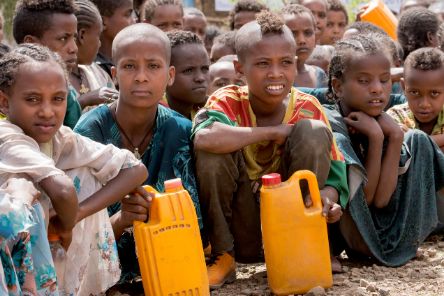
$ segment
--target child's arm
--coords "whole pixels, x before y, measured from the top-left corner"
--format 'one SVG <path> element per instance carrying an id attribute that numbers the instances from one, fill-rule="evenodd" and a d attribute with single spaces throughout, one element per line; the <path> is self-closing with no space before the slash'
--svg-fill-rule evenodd
<path id="1" fill-rule="evenodd" d="M 437 135 L 432 135 L 430 136 L 432 139 L 441 149 L 442 151 L 444 148 L 444 134 L 441 134 Z"/>
<path id="2" fill-rule="evenodd" d="M 46 178 L 39 182 L 39 184 L 46 193 L 50 199 L 53 207 L 57 215 L 62 231 L 71 231 L 75 225 L 77 221 L 76 220 L 78 208 L 78 200 L 75 188 L 73 183 L 71 179 L 66 175 L 55 175 Z"/>
<path id="3" fill-rule="evenodd" d="M 398 178 L 398 170 L 403 139 L 403 132 L 390 116 L 383 112 L 378 118 L 378 122 L 385 136 L 388 140 L 388 144 L 382 160 L 381 171 L 378 184 L 375 195 L 374 201 L 373 203 L 375 207 L 380 208 L 387 206 L 396 187 Z"/>
<path id="4" fill-rule="evenodd" d="M 349 116 L 344 118 L 345 123 L 350 127 L 366 136 L 367 136 L 369 142 L 368 153 L 367 153 L 364 166 L 366 170 L 368 180 L 364 187 L 364 192 L 366 201 L 369 206 L 373 204 L 376 190 L 379 180 L 381 169 L 382 152 L 384 136 L 382 131 L 375 119 L 362 112 L 353 112 L 349 114 Z"/>
<path id="5" fill-rule="evenodd" d="M 147 179 L 148 173 L 146 168 L 143 164 L 139 164 L 133 167 L 121 170 L 117 176 L 111 180 L 99 190 L 84 201 L 80 203 L 77 219 L 79 221 L 95 213 L 120 200 L 126 195 L 139 186 Z"/>
<path id="6" fill-rule="evenodd" d="M 196 132 L 194 140 L 194 148 L 196 149 L 218 154 L 229 153 L 239 150 L 249 145 L 263 141 L 274 141 L 279 145 L 284 143 L 291 130 L 291 125 L 282 125 L 266 127 L 237 127 L 217 122 L 216 122 L 211 125 Z"/>

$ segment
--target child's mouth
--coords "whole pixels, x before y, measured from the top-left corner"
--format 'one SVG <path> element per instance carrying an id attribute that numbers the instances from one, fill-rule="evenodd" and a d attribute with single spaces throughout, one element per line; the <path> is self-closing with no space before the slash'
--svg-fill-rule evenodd
<path id="1" fill-rule="evenodd" d="M 270 85 L 266 87 L 267 91 L 270 92 L 279 92 L 283 90 L 284 89 L 284 85 Z"/>
<path id="2" fill-rule="evenodd" d="M 54 125 L 48 124 L 36 124 L 36 127 L 42 131 L 43 133 L 47 133 L 51 132 L 54 128 Z"/>

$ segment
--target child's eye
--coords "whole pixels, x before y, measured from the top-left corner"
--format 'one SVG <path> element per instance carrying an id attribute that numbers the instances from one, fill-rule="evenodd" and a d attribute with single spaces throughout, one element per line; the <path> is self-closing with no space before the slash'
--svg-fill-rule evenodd
<path id="1" fill-rule="evenodd" d="M 151 69 L 159 69 L 160 67 L 160 65 L 159 64 L 151 63 L 153 64 L 149 64 L 148 67 Z"/>
<path id="2" fill-rule="evenodd" d="M 229 84 L 224 81 L 219 81 L 221 82 L 216 82 L 215 85 L 216 87 L 221 88 L 228 85 Z"/>
<path id="3" fill-rule="evenodd" d="M 407 92 L 411 95 L 415 96 L 419 96 L 419 91 L 415 90 L 410 90 Z"/>
<path id="4" fill-rule="evenodd" d="M 181 23 L 174 23 L 173 26 L 174 28 L 178 28 L 182 27 Z"/>
<path id="5" fill-rule="evenodd" d="M 257 62 L 256 65 L 261 67 L 265 67 L 269 65 L 268 64 L 266 61 L 259 61 L 261 62 Z"/>
<path id="6" fill-rule="evenodd" d="M 202 72 L 204 73 L 208 73 L 209 69 L 209 66 L 203 66 L 201 69 Z"/>
<path id="7" fill-rule="evenodd" d="M 329 28 L 333 27 L 333 23 L 329 22 L 327 22 L 326 26 Z"/>
<path id="8" fill-rule="evenodd" d="M 438 91 L 431 91 L 430 95 L 433 97 L 438 97 L 441 93 Z"/>
<path id="9" fill-rule="evenodd" d="M 66 98 L 62 96 L 58 96 L 54 97 L 54 100 L 60 102 L 61 102 L 65 101 Z"/>
<path id="10" fill-rule="evenodd" d="M 123 68 L 127 70 L 131 70 L 135 68 L 135 65 L 133 64 L 127 64 L 123 65 Z"/>
<path id="11" fill-rule="evenodd" d="M 27 98 L 26 96 L 26 101 L 32 103 L 38 102 L 39 101 L 39 97 L 35 96 L 28 96 Z"/>
<path id="12" fill-rule="evenodd" d="M 293 64 L 293 60 L 289 59 L 290 60 L 283 60 L 283 62 L 281 62 L 285 65 L 292 65 Z"/>
<path id="13" fill-rule="evenodd" d="M 190 74 L 195 70 L 193 68 L 187 68 L 183 70 L 182 73 L 186 74 Z"/>
<path id="14" fill-rule="evenodd" d="M 310 37 L 313 36 L 314 32 L 315 31 L 310 30 L 306 30 L 305 32 L 304 30 L 304 34 L 306 37 Z"/>
<path id="15" fill-rule="evenodd" d="M 361 78 L 357 80 L 359 81 L 358 82 L 361 84 L 368 84 L 369 80 L 368 82 L 368 79 L 365 79 Z"/>

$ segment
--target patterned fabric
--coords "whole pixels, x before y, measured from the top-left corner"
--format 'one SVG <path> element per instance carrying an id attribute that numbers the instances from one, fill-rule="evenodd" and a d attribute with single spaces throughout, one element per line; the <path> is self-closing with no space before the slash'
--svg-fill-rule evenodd
<path id="1" fill-rule="evenodd" d="M 405 104 L 395 106 L 388 110 L 387 112 L 398 124 L 405 132 L 410 129 L 419 129 L 418 123 L 414 117 L 414 115 L 410 108 L 409 109 L 408 103 L 403 103 Z M 435 125 L 433 128 L 431 135 L 437 135 L 444 134 L 444 108 L 439 114 Z"/>
<path id="2" fill-rule="evenodd" d="M 154 187 L 160 192 L 164 192 L 164 181 L 175 178 L 181 178 L 184 187 L 189 192 L 195 206 L 200 228 L 203 226 L 200 209 L 192 155 L 191 130 L 191 122 L 174 111 L 159 105 L 157 110 L 156 121 L 151 142 L 147 150 L 143 152 L 141 160 L 149 170 L 149 176 L 145 183 Z M 114 145 L 118 147 L 122 147 L 120 131 L 114 119 L 108 106 L 103 105 L 82 116 L 74 130 L 78 133 L 101 143 Z M 119 240 L 118 246 L 122 270 L 121 282 L 131 281 L 140 274 L 132 231 L 126 231 Z M 120 202 L 108 208 L 109 215 L 113 215 L 120 210 Z"/>
<path id="3" fill-rule="evenodd" d="M 21 129 L 4 119 L 0 124 L 0 156 L 2 160 L 0 164 L 0 184 L 4 183 L 7 179 L 20 173 L 25 175 L 37 184 L 41 180 L 49 176 L 66 173 L 74 182 L 80 202 L 86 199 L 112 179 L 123 169 L 137 165 L 139 162 L 129 151 L 121 150 L 112 145 L 106 146 L 76 134 L 69 128 L 62 126 L 50 142 L 39 145 L 31 138 L 25 135 Z M 103 292 L 115 283 L 120 278 L 120 272 L 116 246 L 107 210 L 103 209 L 79 222 L 73 229 L 73 240 L 67 253 L 66 261 L 62 270 L 63 278 L 58 287 L 62 295 L 96 295 Z M 34 260 L 42 260 L 36 269 L 35 279 L 39 289 L 39 283 L 47 282 L 47 278 L 51 278 L 50 274 L 52 263 L 51 255 L 43 250 L 47 249 L 32 245 L 32 251 Z M 44 194 L 39 200 L 45 210 L 41 217 L 48 217 L 50 202 L 48 197 Z M 31 241 L 47 242 L 46 233 L 33 239 L 33 233 L 31 229 Z M 40 232 L 46 232 L 46 226 L 42 223 Z"/>

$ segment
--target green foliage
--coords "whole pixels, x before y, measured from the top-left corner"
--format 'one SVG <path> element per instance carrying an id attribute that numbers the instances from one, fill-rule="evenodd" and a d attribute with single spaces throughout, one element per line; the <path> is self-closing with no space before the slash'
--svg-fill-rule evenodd
<path id="1" fill-rule="evenodd" d="M 14 10 L 17 0 L 2 0 L 0 4 L 0 8 L 3 12 L 4 19 L 4 28 L 5 38 L 9 41 L 13 40 L 12 39 L 12 19 L 14 11 Z"/>

